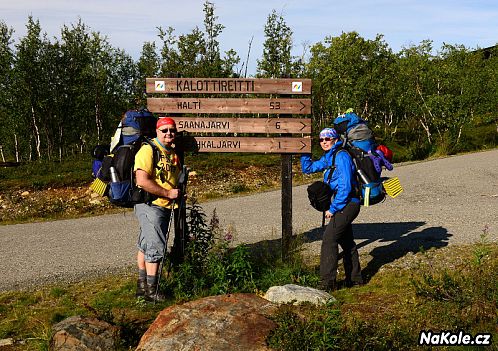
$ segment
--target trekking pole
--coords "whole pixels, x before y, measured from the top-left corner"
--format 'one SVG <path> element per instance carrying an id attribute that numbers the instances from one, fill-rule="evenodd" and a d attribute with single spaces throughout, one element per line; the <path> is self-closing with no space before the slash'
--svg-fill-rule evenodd
<path id="1" fill-rule="evenodd" d="M 182 257 L 184 256 L 185 246 L 185 222 L 186 220 L 184 211 L 185 203 L 185 197 L 187 189 L 188 177 L 190 170 L 187 166 L 183 165 L 182 172 L 179 179 L 179 184 L 181 192 L 181 196 L 179 208 L 179 218 L 177 222 L 177 225 L 180 232 L 181 238 L 181 251 Z"/>
<path id="2" fill-rule="evenodd" d="M 171 212 L 165 237 L 165 244 L 163 252 L 163 254 L 158 274 L 158 279 L 156 289 L 154 296 L 154 304 L 156 303 L 162 274 L 163 268 L 165 262 L 165 258 L 167 253 L 167 239 L 169 236 L 169 234 L 171 226 L 174 216 L 174 212 L 175 200 L 174 201 L 173 199 Z"/>
<path id="3" fill-rule="evenodd" d="M 325 225 L 325 211 L 323 211 L 322 214 L 322 229 Z"/>
<path id="4" fill-rule="evenodd" d="M 180 254 L 183 259 L 184 252 L 184 215 L 182 210 L 185 204 L 185 200 L 183 195 L 186 190 L 186 186 L 183 186 L 186 184 L 188 175 L 189 169 L 184 166 L 182 172 L 180 173 L 178 183 L 179 183 L 180 197 L 179 203 L 177 211 L 177 217 L 174 222 L 175 234 L 173 249 L 170 254 L 168 264 L 167 271 L 168 275 L 171 271 L 173 264 L 173 254 L 175 258 L 178 253 L 178 250 L 182 250 Z M 177 237 L 179 231 L 181 236 L 179 239 L 182 241 L 178 244 L 179 241 Z"/>

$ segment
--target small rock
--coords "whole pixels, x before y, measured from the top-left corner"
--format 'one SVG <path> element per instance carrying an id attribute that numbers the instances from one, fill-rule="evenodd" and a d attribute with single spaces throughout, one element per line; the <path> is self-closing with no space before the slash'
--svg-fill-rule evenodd
<path id="1" fill-rule="evenodd" d="M 5 339 L 0 339 L 0 347 L 5 346 L 9 346 L 14 344 L 14 340 L 12 338 L 9 338 Z"/>
<path id="2" fill-rule="evenodd" d="M 276 303 L 287 303 L 294 302 L 295 305 L 304 302 L 309 302 L 317 305 L 321 305 L 331 301 L 335 301 L 335 298 L 331 295 L 324 291 L 308 287 L 305 287 L 292 284 L 286 284 L 288 285 L 270 287 L 264 297 L 267 300 Z"/>
<path id="3" fill-rule="evenodd" d="M 94 318 L 85 318 L 81 316 L 74 316 L 66 319 L 53 326 L 54 333 L 51 342 L 50 350 L 58 351 L 69 350 L 114 350 L 118 344 L 119 331 L 118 328 L 107 323 Z"/>
<path id="4" fill-rule="evenodd" d="M 29 191 L 25 191 L 21 193 L 21 196 L 25 197 L 29 195 L 30 194 Z"/>
<path id="5" fill-rule="evenodd" d="M 93 199 L 94 199 L 98 197 L 99 197 L 101 196 L 97 193 L 93 193 L 89 196 Z"/>

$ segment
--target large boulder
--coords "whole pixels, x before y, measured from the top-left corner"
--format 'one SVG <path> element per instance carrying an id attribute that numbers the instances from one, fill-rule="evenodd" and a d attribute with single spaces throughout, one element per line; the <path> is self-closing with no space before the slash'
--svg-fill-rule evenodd
<path id="1" fill-rule="evenodd" d="M 331 301 L 335 301 L 335 298 L 331 295 L 324 291 L 308 287 L 301 286 L 293 284 L 289 284 L 282 286 L 274 286 L 268 289 L 264 297 L 266 299 L 275 303 L 291 303 L 298 304 L 304 302 L 308 302 L 317 305 L 321 305 Z"/>
<path id="2" fill-rule="evenodd" d="M 50 350 L 57 351 L 82 350 L 80 351 L 89 350 L 96 351 L 100 350 L 104 351 L 116 349 L 119 341 L 119 329 L 106 322 L 90 317 L 72 316 L 54 325 L 52 329 L 54 334 L 51 341 Z"/>
<path id="3" fill-rule="evenodd" d="M 162 311 L 141 339 L 136 351 L 193 350 L 213 351 L 254 350 L 269 350 L 265 341 L 268 333 L 277 325 L 266 317 L 276 311 L 276 306 L 270 302 L 253 294 L 232 294 L 230 295 L 212 296 L 183 304 L 169 307 Z"/>

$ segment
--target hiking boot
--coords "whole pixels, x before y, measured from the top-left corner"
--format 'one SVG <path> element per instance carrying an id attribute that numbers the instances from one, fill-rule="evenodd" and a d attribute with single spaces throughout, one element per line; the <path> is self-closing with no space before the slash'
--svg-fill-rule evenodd
<path id="1" fill-rule="evenodd" d="M 166 296 L 158 289 L 157 289 L 157 285 L 147 286 L 145 293 L 145 300 L 151 302 L 162 302 L 166 300 Z M 157 290 L 157 294 L 156 295 L 156 290 Z"/>
<path id="2" fill-rule="evenodd" d="M 364 282 L 362 281 L 346 281 L 345 283 L 346 287 L 350 288 L 353 287 L 359 287 L 364 285 Z"/>
<path id="3" fill-rule="evenodd" d="M 330 292 L 329 293 L 337 290 L 337 285 L 335 281 L 331 281 L 333 282 L 326 283 L 322 282 L 319 286 L 318 289 L 321 290 L 328 292 Z"/>
<path id="4" fill-rule="evenodd" d="M 139 280 L 137 280 L 136 295 L 135 293 L 136 298 L 143 297 L 146 295 L 146 291 L 147 287 L 146 280 L 137 279 Z"/>

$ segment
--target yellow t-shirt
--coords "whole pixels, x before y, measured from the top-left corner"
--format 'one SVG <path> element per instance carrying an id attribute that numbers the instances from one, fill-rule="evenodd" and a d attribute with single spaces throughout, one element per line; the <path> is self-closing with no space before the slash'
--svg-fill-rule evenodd
<path id="1" fill-rule="evenodd" d="M 161 157 L 157 163 L 157 167 L 153 167 L 153 151 L 151 146 L 147 144 L 144 144 L 137 153 L 135 157 L 134 171 L 140 169 L 153 176 L 157 184 L 166 189 L 170 190 L 178 187 L 178 180 L 180 172 L 180 164 L 178 156 L 174 152 L 173 150 L 168 151 L 158 143 L 155 138 L 153 141 L 160 151 Z M 155 200 L 152 203 L 158 206 L 169 208 L 173 207 L 170 199 L 160 197 Z"/>

